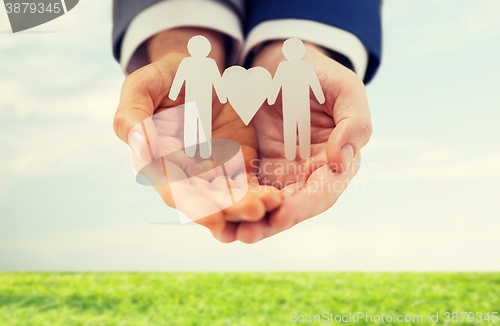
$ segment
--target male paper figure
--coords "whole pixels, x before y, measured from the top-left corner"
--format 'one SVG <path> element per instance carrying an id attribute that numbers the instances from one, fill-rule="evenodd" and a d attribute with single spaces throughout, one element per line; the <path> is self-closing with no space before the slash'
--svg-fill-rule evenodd
<path id="1" fill-rule="evenodd" d="M 321 105 L 325 102 L 325 97 L 317 76 L 312 65 L 303 59 L 306 50 L 302 41 L 296 38 L 292 38 L 285 41 L 283 45 L 283 53 L 287 60 L 280 63 L 273 80 L 273 88 L 271 94 L 268 99 L 270 106 L 274 104 L 281 88 L 282 92 L 283 127 L 285 156 L 287 160 L 294 160 L 296 156 L 297 130 L 298 130 L 300 157 L 305 160 L 310 157 L 311 153 L 310 146 L 311 133 L 310 120 L 310 87 L 316 98 Z"/>
<path id="2" fill-rule="evenodd" d="M 169 95 L 170 100 L 176 100 L 185 81 L 185 102 L 184 125 L 184 147 L 187 156 L 194 157 L 196 151 L 198 138 L 200 146 L 200 156 L 205 159 L 211 157 L 212 121 L 212 87 L 214 87 L 221 103 L 226 103 L 227 99 L 221 92 L 219 84 L 221 80 L 221 76 L 216 63 L 213 59 L 207 57 L 211 50 L 211 43 L 204 37 L 200 35 L 191 38 L 188 43 L 188 51 L 191 56 L 183 59 L 174 78 Z"/>

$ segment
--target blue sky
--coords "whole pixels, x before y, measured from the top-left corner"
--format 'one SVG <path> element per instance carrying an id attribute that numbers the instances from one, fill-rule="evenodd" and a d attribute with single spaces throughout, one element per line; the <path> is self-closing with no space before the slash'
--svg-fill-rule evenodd
<path id="1" fill-rule="evenodd" d="M 206 229 L 195 225 L 153 224 L 176 221 L 177 213 L 164 205 L 153 189 L 138 185 L 133 179 L 127 147 L 117 139 L 112 130 L 112 120 L 124 77 L 111 55 L 111 1 L 87 0 L 59 19 L 26 32 L 11 35 L 5 12 L 0 13 L 0 270 L 500 270 L 500 133 L 499 129 L 500 49 L 500 2 L 493 0 L 471 1 L 462 0 L 386 1 L 383 10 L 384 31 L 383 60 L 379 73 L 367 89 L 374 125 L 373 139 L 362 152 L 366 169 L 355 178 L 351 187 L 332 209 L 279 235 L 254 245 L 217 243 Z"/>

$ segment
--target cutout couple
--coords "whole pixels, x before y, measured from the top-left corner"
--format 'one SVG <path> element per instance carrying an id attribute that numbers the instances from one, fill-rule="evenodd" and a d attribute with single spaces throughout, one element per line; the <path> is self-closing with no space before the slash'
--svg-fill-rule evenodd
<path id="1" fill-rule="evenodd" d="M 205 158 L 211 157 L 212 119 L 212 88 L 214 88 L 220 102 L 225 104 L 228 100 L 247 126 L 267 98 L 268 105 L 274 105 L 281 90 L 282 96 L 284 148 L 286 160 L 294 160 L 296 156 L 297 134 L 298 133 L 300 158 L 305 159 L 310 157 L 310 140 L 311 136 L 310 119 L 310 88 L 320 104 L 325 103 L 325 97 L 317 76 L 311 64 L 303 59 L 306 49 L 301 40 L 294 38 L 286 40 L 283 45 L 283 54 L 287 60 L 280 63 L 273 79 L 268 71 L 261 67 L 255 67 L 247 70 L 239 66 L 233 66 L 227 69 L 221 77 L 215 60 L 207 57 L 211 50 L 211 44 L 205 37 L 198 35 L 190 39 L 188 43 L 188 51 L 191 56 L 183 59 L 174 78 L 169 95 L 169 99 L 176 100 L 185 82 L 184 144 L 186 155 L 194 157 L 196 150 L 196 143 L 200 143 L 200 157 Z"/>

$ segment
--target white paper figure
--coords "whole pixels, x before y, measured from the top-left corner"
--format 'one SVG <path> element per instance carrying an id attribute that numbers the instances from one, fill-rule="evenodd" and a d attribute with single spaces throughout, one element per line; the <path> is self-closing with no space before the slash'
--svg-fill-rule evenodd
<path id="1" fill-rule="evenodd" d="M 226 103 L 227 99 L 220 89 L 221 76 L 216 63 L 213 59 L 207 57 L 211 50 L 211 43 L 204 37 L 200 35 L 191 38 L 188 43 L 188 51 L 191 56 L 182 60 L 174 79 L 170 90 L 169 97 L 172 100 L 176 100 L 185 81 L 185 104 L 184 127 L 184 145 L 186 153 L 189 157 L 194 157 L 198 142 L 200 145 L 200 157 L 207 158 L 211 156 L 212 124 L 212 87 L 214 87 L 221 103 Z"/>
<path id="2" fill-rule="evenodd" d="M 283 53 L 288 61 L 280 62 L 273 80 L 273 88 L 269 97 L 268 102 L 272 106 L 274 104 L 281 88 L 282 92 L 283 127 L 285 156 L 287 160 L 294 160 L 296 156 L 297 130 L 298 131 L 300 155 L 301 159 L 306 159 L 310 157 L 311 153 L 310 146 L 311 131 L 310 120 L 310 88 L 321 105 L 325 102 L 325 97 L 317 76 L 312 65 L 303 59 L 306 50 L 302 41 L 296 38 L 292 38 L 285 41 L 283 45 Z"/>
<path id="3" fill-rule="evenodd" d="M 222 77 L 222 87 L 230 103 L 243 122 L 248 125 L 268 96 L 269 90 L 272 85 L 272 76 L 265 68 L 259 67 L 254 67 L 248 70 L 239 66 L 232 66 L 225 70 Z"/>

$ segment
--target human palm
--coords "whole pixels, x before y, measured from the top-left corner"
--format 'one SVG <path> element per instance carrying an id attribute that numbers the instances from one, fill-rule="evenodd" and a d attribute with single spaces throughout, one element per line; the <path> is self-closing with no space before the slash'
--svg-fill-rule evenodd
<path id="1" fill-rule="evenodd" d="M 280 97 L 274 105 L 264 104 L 256 115 L 253 121 L 257 135 L 259 152 L 259 167 L 258 176 L 261 183 L 272 185 L 280 189 L 285 198 L 281 206 L 259 222 L 245 223 L 240 227 L 248 236 L 257 238 L 268 237 L 287 229 L 298 223 L 323 212 L 332 206 L 345 189 L 352 178 L 358 171 L 360 159 L 359 151 L 367 142 L 371 134 L 370 115 L 363 84 L 355 74 L 328 57 L 315 46 L 307 45 L 307 51 L 304 59 L 312 63 L 326 97 L 326 104 L 319 104 L 313 96 L 311 102 L 311 156 L 307 159 L 300 159 L 298 144 L 296 149 L 297 153 L 295 161 L 288 161 L 285 157 L 283 134 L 283 113 Z M 267 69 L 274 75 L 279 64 L 284 58 L 281 52 L 281 41 L 267 46 L 253 61 L 253 66 L 261 66 Z"/>
<path id="2" fill-rule="evenodd" d="M 201 159 L 198 147 L 195 157 L 190 157 L 185 154 L 184 133 L 184 118 L 183 93 L 176 102 L 164 98 L 152 117 L 145 122 L 149 140 L 155 153 L 152 162 L 136 162 L 136 169 L 147 168 L 141 170 L 141 174 L 148 177 L 169 206 L 177 208 L 190 217 L 186 209 L 195 215 L 199 215 L 206 211 L 217 211 L 222 209 L 210 209 L 209 206 L 224 206 L 217 200 L 223 198 L 222 193 L 227 192 L 226 177 L 232 188 L 233 195 L 238 198 L 243 197 L 237 193 L 246 190 L 248 181 L 251 187 L 258 185 L 258 181 L 254 174 L 246 170 L 249 163 L 257 157 L 257 146 L 254 128 L 241 123 L 231 106 L 217 102 L 213 102 L 213 119 L 212 123 L 215 127 L 213 131 L 213 155 L 211 159 Z M 172 191 L 173 184 L 166 183 L 162 165 L 167 164 L 167 175 L 177 180 L 188 180 L 189 187 L 183 189 L 180 195 L 178 182 L 175 203 Z M 250 202 L 244 202 L 244 208 L 249 211 L 248 218 L 259 218 L 263 213 L 259 212 L 261 207 L 248 207 Z M 235 152 L 234 146 L 228 148 L 228 142 L 217 142 L 218 139 L 230 140 L 239 145 L 237 150 L 241 148 L 243 160 Z M 241 218 L 233 215 L 238 209 L 234 207 L 226 211 L 226 220 L 237 221 Z M 217 146 L 226 146 L 222 150 L 232 150 L 233 158 L 226 157 L 227 161 L 220 162 L 220 156 L 227 156 Z M 135 129 L 142 129 L 142 125 L 138 125 Z M 225 171 L 220 167 L 224 164 Z M 192 202 L 198 203 L 193 207 Z M 213 167 L 214 162 L 217 166 Z"/>
<path id="3" fill-rule="evenodd" d="M 325 112 L 325 106 L 318 103 L 313 100 L 311 104 L 311 156 L 307 159 L 300 159 L 299 150 L 299 144 L 295 145 L 297 154 L 295 161 L 289 161 L 285 158 L 283 132 L 283 113 L 281 100 L 274 105 L 264 104 L 254 119 L 255 128 L 258 135 L 259 153 L 260 166 L 258 176 L 262 184 L 269 184 L 281 189 L 292 184 L 302 183 L 306 181 L 312 171 L 324 164 L 328 164 L 326 156 L 326 143 L 335 126 L 332 117 Z"/>
<path id="4" fill-rule="evenodd" d="M 131 74 L 124 83 L 120 100 L 114 123 L 117 135 L 132 147 L 132 160 L 136 169 L 140 170 L 153 161 L 157 153 L 168 152 L 173 149 L 182 148 L 180 136 L 172 142 L 173 137 L 165 141 L 176 128 L 181 128 L 180 119 L 173 119 L 162 124 L 158 130 L 154 123 L 153 114 L 171 110 L 184 103 L 184 92 L 181 92 L 177 100 L 173 101 L 168 98 L 168 93 L 174 77 L 176 69 L 186 54 L 180 53 L 170 53 L 153 63 Z M 282 196 L 275 188 L 258 186 L 258 181 L 253 172 L 250 162 L 257 158 L 257 145 L 255 133 L 252 125 L 245 126 L 230 104 L 222 104 L 214 97 L 212 117 L 213 139 L 227 139 L 237 141 L 241 146 L 246 168 L 245 176 L 249 184 L 249 190 L 244 197 L 233 205 L 209 216 L 196 220 L 196 222 L 205 226 L 210 229 L 215 237 L 223 242 L 230 242 L 238 239 L 238 227 L 241 221 L 253 221 L 262 219 L 267 211 L 271 211 L 281 204 Z M 176 207 L 171 188 L 167 184 L 154 187 L 168 206 Z M 206 175 L 195 179 L 204 181 L 204 186 L 211 187 L 216 191 L 221 185 L 221 178 Z M 206 193 L 198 192 L 201 197 L 191 198 L 194 193 L 190 193 L 192 204 L 197 200 L 207 200 Z M 233 182 L 239 182 L 236 178 L 241 177 L 235 170 Z M 141 135 L 141 131 L 144 127 L 147 137 Z"/>
<path id="5" fill-rule="evenodd" d="M 331 59 L 315 47 L 307 44 L 306 60 L 313 64 L 327 100 L 323 106 L 313 100 L 311 104 L 311 157 L 306 160 L 297 159 L 291 162 L 285 159 L 283 140 L 283 122 L 281 99 L 273 106 L 265 104 L 255 116 L 253 125 L 245 126 L 230 104 L 220 104 L 214 95 L 212 119 L 212 139 L 228 139 L 237 141 L 241 145 L 246 168 L 245 175 L 250 185 L 250 190 L 242 199 L 226 209 L 196 221 L 210 229 L 215 238 L 223 242 L 238 240 L 251 243 L 273 235 L 324 211 L 333 205 L 356 172 L 360 158 L 359 151 L 367 142 L 371 134 L 370 115 L 363 84 L 356 75 Z M 165 124 L 158 134 L 151 116 L 156 112 L 167 111 L 183 103 L 183 91 L 175 103 L 167 97 L 177 69 L 182 59 L 188 56 L 185 52 L 187 41 L 195 35 L 205 34 L 212 44 L 212 54 L 221 68 L 224 61 L 223 57 L 225 40 L 223 36 L 211 31 L 185 28 L 159 33 L 148 42 L 148 50 L 152 64 L 138 70 L 128 77 L 123 86 L 118 109 L 115 116 L 114 127 L 116 134 L 132 148 L 133 163 L 138 170 L 149 163 L 158 151 L 165 151 L 163 136 L 180 126 Z M 267 69 L 274 75 L 278 64 L 284 59 L 281 53 L 282 42 L 269 43 L 255 58 L 253 64 Z M 221 183 L 220 174 L 199 176 L 205 189 L 217 190 Z M 171 189 L 166 185 L 154 187 L 169 206 L 175 207 Z M 130 132 L 143 122 L 149 136 L 147 140 L 137 132 Z M 232 181 L 236 182 L 242 175 L 234 172 Z M 174 147 L 178 148 L 182 143 L 180 137 Z M 189 196 L 195 205 L 197 198 Z"/>

